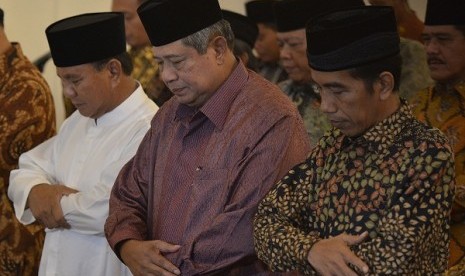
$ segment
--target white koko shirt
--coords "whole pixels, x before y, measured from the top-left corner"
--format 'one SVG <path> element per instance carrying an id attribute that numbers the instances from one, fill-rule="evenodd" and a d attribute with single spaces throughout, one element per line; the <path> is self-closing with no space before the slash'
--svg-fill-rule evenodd
<path id="1" fill-rule="evenodd" d="M 104 224 L 108 214 L 108 204 L 110 192 L 120 169 L 135 153 L 142 139 L 150 126 L 150 122 L 158 108 L 146 95 L 140 85 L 135 92 L 120 105 L 97 120 L 82 116 L 77 110 L 65 122 L 57 135 L 20 156 L 18 169 L 11 172 L 8 194 L 14 205 L 16 215 L 23 224 L 32 223 L 35 219 L 29 209 L 25 210 L 27 198 L 32 187 L 41 183 L 47 183 L 53 185 L 66 185 L 80 192 L 62 198 L 61 205 L 66 220 L 71 225 L 71 229 L 47 229 L 40 267 L 39 275 L 75 276 L 107 276 L 130 275 L 129 269 L 121 263 L 109 246 L 104 235 Z"/>

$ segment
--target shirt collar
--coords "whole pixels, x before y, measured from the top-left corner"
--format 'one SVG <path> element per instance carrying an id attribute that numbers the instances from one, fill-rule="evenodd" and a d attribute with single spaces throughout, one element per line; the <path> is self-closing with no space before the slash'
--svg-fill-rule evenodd
<path id="1" fill-rule="evenodd" d="M 430 100 L 435 97 L 448 97 L 452 95 L 456 95 L 458 91 L 461 97 L 465 99 L 465 80 L 455 80 L 455 81 L 441 83 L 439 82 L 438 81 L 430 91 Z"/>
<path id="2" fill-rule="evenodd" d="M 391 115 L 385 119 L 378 123 L 373 126 L 362 135 L 358 137 L 354 138 L 349 137 L 345 137 L 343 143 L 343 147 L 352 144 L 363 145 L 367 147 L 373 151 L 380 152 L 386 149 L 391 146 L 394 141 L 396 137 L 402 130 L 404 126 L 406 121 L 411 120 L 413 117 L 410 107 L 406 100 L 401 99 L 401 104 L 398 110 Z"/>
<path id="3" fill-rule="evenodd" d="M 233 102 L 247 81 L 249 73 L 241 61 L 239 61 L 236 67 L 228 78 L 203 106 L 198 110 L 207 117 L 215 126 L 218 130 L 222 130 L 227 117 L 229 113 L 229 110 Z M 188 118 L 192 118 L 197 112 L 195 108 L 180 104 L 176 112 L 175 120 L 176 119 L 182 120 Z"/>

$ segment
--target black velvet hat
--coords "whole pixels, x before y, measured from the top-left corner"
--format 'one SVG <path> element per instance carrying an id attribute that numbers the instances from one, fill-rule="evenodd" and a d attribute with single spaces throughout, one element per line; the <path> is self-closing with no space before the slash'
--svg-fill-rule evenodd
<path id="1" fill-rule="evenodd" d="M 223 18 L 229 22 L 232 30 L 236 38 L 246 42 L 252 49 L 258 36 L 258 28 L 256 24 L 247 17 L 243 15 L 230 11 L 226 10 L 222 10 Z"/>
<path id="2" fill-rule="evenodd" d="M 336 8 L 345 8 L 365 5 L 363 0 L 284 0 L 275 2 L 273 9 L 278 32 L 287 32 L 305 28 L 307 21 L 320 14 L 327 12 Z"/>
<path id="3" fill-rule="evenodd" d="M 214 24 L 222 19 L 222 15 L 218 0 L 152 0 L 144 2 L 137 11 L 153 46 L 160 46 L 165 45 L 186 37 Z"/>
<path id="4" fill-rule="evenodd" d="M 275 19 L 273 10 L 273 6 L 276 1 L 274 0 L 254 0 L 250 1 L 245 4 L 246 14 L 250 19 L 257 23 L 275 23 Z"/>
<path id="5" fill-rule="evenodd" d="M 0 7 L 0 25 L 3 26 L 4 24 L 4 12 Z"/>
<path id="6" fill-rule="evenodd" d="M 126 51 L 126 45 L 124 23 L 124 17 L 123 13 L 109 12 L 91 13 L 79 15 L 63 19 L 52 24 L 45 31 L 54 64 L 58 67 L 66 67 L 95 62 L 104 59 L 113 57 Z"/>
<path id="7" fill-rule="evenodd" d="M 425 25 L 454 25 L 465 26 L 465 0 L 428 0 L 427 4 L 425 20 Z"/>
<path id="8" fill-rule="evenodd" d="M 393 8 L 385 6 L 366 6 L 355 8 L 342 10 L 328 13 L 318 16 L 309 22 L 306 29 L 307 45 L 307 51 L 310 67 L 316 70 L 323 71 L 335 71 L 358 67 L 364 65 L 369 64 L 386 57 L 392 56 L 399 53 L 399 36 L 397 32 L 397 26 Z"/>

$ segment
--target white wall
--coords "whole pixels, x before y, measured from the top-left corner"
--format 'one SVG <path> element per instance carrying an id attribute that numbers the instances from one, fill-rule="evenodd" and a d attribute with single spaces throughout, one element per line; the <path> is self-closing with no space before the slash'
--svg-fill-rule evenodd
<path id="1" fill-rule="evenodd" d="M 243 14 L 245 14 L 245 2 L 249 1 L 247 0 L 219 0 L 220 5 L 222 9 L 225 9 L 237 12 Z"/>
<path id="2" fill-rule="evenodd" d="M 413 10 L 415 10 L 418 17 L 423 21 L 424 21 L 427 0 L 408 0 L 409 3 Z"/>
<path id="3" fill-rule="evenodd" d="M 111 5 L 111 0 L 41 0 L 37 1 L 33 0 L 0 0 L 0 7 L 5 11 L 5 29 L 10 40 L 20 42 L 24 52 L 32 61 L 49 51 L 44 31 L 48 25 L 60 19 L 77 14 L 89 12 L 108 11 Z M 45 76 L 51 87 L 54 97 L 57 110 L 57 124 L 60 126 L 64 118 L 64 111 L 61 93 L 61 85 L 58 79 L 55 75 L 55 69 L 52 62 L 48 62 L 45 68 Z M 219 0 L 220 4 L 222 8 L 245 14 L 244 3 L 248 0 Z M 409 0 L 412 8 L 416 10 L 419 17 L 423 20 L 426 0 Z"/>

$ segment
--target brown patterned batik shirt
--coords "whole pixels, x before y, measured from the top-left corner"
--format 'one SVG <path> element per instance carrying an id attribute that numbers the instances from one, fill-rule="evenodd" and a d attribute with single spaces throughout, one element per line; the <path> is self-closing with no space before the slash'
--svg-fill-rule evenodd
<path id="1" fill-rule="evenodd" d="M 23 225 L 16 219 L 12 204 L 7 197 L 10 171 L 17 168 L 19 156 L 51 137 L 55 134 L 55 112 L 52 95 L 48 85 L 40 73 L 23 54 L 19 44 L 13 42 L 12 46 L 4 55 L 0 55 L 0 201 L 0 275 L 37 275 L 44 237 L 43 228 L 37 224 Z"/>
<path id="2" fill-rule="evenodd" d="M 413 118 L 408 106 L 404 102 L 398 111 L 357 138 L 349 138 L 336 129 L 322 138 L 304 163 L 296 166 L 270 191 L 260 205 L 254 223 L 255 246 L 258 256 L 274 270 L 290 270 L 297 269 L 308 275 L 316 274 L 307 260 L 308 251 L 317 241 L 345 233 L 355 235 L 368 231 L 370 238 L 350 249 L 370 267 L 370 275 L 435 275 L 441 273 L 447 268 L 449 236 L 449 216 L 454 193 L 454 165 L 453 154 L 443 134 L 437 130 L 424 125 Z"/>

